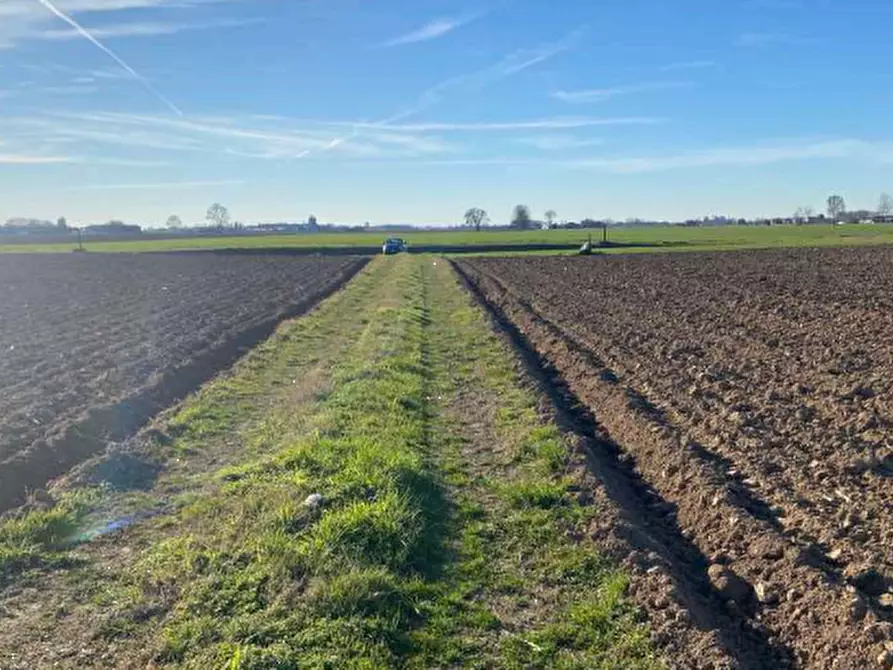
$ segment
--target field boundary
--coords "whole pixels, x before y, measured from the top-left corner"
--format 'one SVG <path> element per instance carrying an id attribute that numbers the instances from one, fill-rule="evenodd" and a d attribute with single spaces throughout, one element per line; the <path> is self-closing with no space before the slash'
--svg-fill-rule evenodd
<path id="1" fill-rule="evenodd" d="M 157 381 L 135 393 L 103 406 L 91 408 L 60 430 L 33 443 L 25 450 L 0 463 L 0 514 L 25 502 L 29 491 L 42 488 L 51 480 L 64 474 L 73 467 L 115 443 L 121 442 L 134 435 L 161 411 L 180 401 L 223 370 L 230 367 L 256 345 L 268 338 L 282 322 L 304 314 L 338 291 L 367 265 L 369 258 L 358 258 L 327 286 L 301 299 L 272 318 L 265 319 L 230 337 L 217 346 L 201 353 L 180 366 L 161 375 Z"/>
<path id="2" fill-rule="evenodd" d="M 148 251 L 140 253 L 153 254 L 175 255 L 192 254 L 240 255 L 306 256 L 372 256 L 381 254 L 382 246 L 356 246 L 256 247 L 235 247 L 182 249 L 167 251 Z M 577 251 L 580 247 L 582 243 L 541 243 L 461 245 L 428 245 L 410 246 L 406 252 L 413 255 L 480 253 L 490 254 L 524 252 L 544 252 Z M 612 244 L 604 248 L 620 249 L 629 248 L 656 247 L 662 245 L 634 244 Z"/>
<path id="3" fill-rule="evenodd" d="M 708 558 L 692 539 L 685 536 L 675 517 L 675 505 L 665 500 L 636 470 L 633 457 L 607 434 L 585 402 L 580 399 L 550 360 L 539 353 L 534 345 L 501 307 L 489 299 L 457 262 L 450 261 L 468 292 L 489 316 L 495 330 L 512 346 L 530 377 L 554 407 L 557 420 L 562 429 L 580 438 L 589 468 L 621 511 L 624 520 L 631 527 L 615 532 L 615 557 L 622 561 L 629 553 L 644 552 L 659 556 L 659 565 L 672 579 L 675 597 L 690 614 L 697 629 L 715 631 L 722 650 L 743 667 L 789 667 L 793 661 L 790 650 L 769 637 L 767 630 L 753 627 L 744 611 L 727 608 L 722 597 L 707 577 Z M 641 605 L 654 614 L 654 598 L 641 598 Z M 648 580 L 649 568 L 640 565 L 636 579 Z M 675 640 L 672 644 L 685 644 L 685 640 Z M 496 278 L 486 277 L 501 286 Z M 591 357 L 592 352 L 580 352 Z"/>

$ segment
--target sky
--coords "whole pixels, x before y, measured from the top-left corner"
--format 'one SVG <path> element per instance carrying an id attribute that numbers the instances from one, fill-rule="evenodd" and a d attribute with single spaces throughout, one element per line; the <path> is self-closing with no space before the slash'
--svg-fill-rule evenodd
<path id="1" fill-rule="evenodd" d="M 875 208 L 881 192 L 893 192 L 893 71 L 888 50 L 893 3 L 888 0 L 616 0 L 564 2 L 527 0 L 0 0 L 0 217 L 65 218 L 74 226 L 116 219 L 155 227 L 177 214 L 188 224 L 202 222 L 209 204 L 221 201 L 242 222 L 304 221 L 312 212 L 322 222 L 457 224 L 469 207 L 483 207 L 495 223 L 507 222 L 516 203 L 528 205 L 536 218 L 553 209 L 560 219 L 633 218 L 679 220 L 710 215 L 787 216 L 803 205 L 822 210 L 829 193 L 843 194 L 851 208 Z"/>

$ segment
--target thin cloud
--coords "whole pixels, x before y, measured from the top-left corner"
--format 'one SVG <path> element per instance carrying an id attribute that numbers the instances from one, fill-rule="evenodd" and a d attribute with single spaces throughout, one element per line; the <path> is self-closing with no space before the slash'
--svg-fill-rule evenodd
<path id="1" fill-rule="evenodd" d="M 495 157 L 493 158 L 446 159 L 440 160 L 433 160 L 421 161 L 422 165 L 443 166 L 532 166 L 543 167 L 549 165 L 557 165 L 557 163 L 545 161 L 538 159 L 509 158 Z"/>
<path id="2" fill-rule="evenodd" d="M 581 138 L 565 135 L 543 135 L 539 136 L 522 137 L 515 139 L 516 143 L 546 152 L 555 151 L 570 151 L 590 147 L 603 145 L 606 141 L 602 138 Z"/>
<path id="3" fill-rule="evenodd" d="M 436 18 L 420 28 L 409 33 L 388 41 L 382 45 L 386 47 L 392 47 L 428 41 L 441 37 L 468 23 L 471 19 L 467 17 L 465 18 Z"/>
<path id="4" fill-rule="evenodd" d="M 98 87 L 92 85 L 76 84 L 70 85 L 46 86 L 37 89 L 31 88 L 31 92 L 37 91 L 51 95 L 76 95 L 93 94 L 99 91 Z"/>
<path id="5" fill-rule="evenodd" d="M 249 20 L 221 20 L 202 23 L 141 22 L 137 22 L 107 25 L 99 28 L 91 28 L 90 33 L 94 38 L 101 39 L 170 35 L 182 32 L 236 27 L 240 27 L 260 23 L 259 19 Z M 83 35 L 75 29 L 54 29 L 41 32 L 35 36 L 45 40 L 62 40 L 75 39 Z"/>
<path id="6" fill-rule="evenodd" d="M 72 13 L 97 13 L 170 7 L 182 8 L 230 1 L 228 0 L 66 0 L 65 5 L 66 10 Z M 0 6 L 0 17 L 12 18 L 35 17 L 35 0 L 4 0 Z"/>
<path id="7" fill-rule="evenodd" d="M 94 184 L 71 187 L 64 190 L 78 191 L 85 190 L 136 190 L 181 189 L 239 185 L 246 183 L 241 180 L 218 180 L 216 181 L 197 181 L 175 182 L 141 183 L 107 184 Z"/>
<path id="8" fill-rule="evenodd" d="M 0 153 L 0 164 L 25 165 L 38 165 L 64 163 L 76 162 L 74 158 L 65 156 L 39 156 L 23 154 L 4 154 Z"/>
<path id="9" fill-rule="evenodd" d="M 149 81 L 137 72 L 114 52 L 93 36 L 69 15 L 61 11 L 49 0 L 36 0 L 60 19 L 71 26 L 80 35 L 102 51 L 113 60 L 159 100 L 179 116 L 183 116 L 183 112 L 172 102 L 155 88 Z"/>
<path id="10" fill-rule="evenodd" d="M 615 117 L 593 118 L 572 118 L 550 118 L 525 121 L 503 122 L 455 123 L 435 123 L 399 124 L 386 125 L 357 123 L 352 125 L 362 128 L 385 128 L 408 132 L 480 132 L 530 130 L 567 130 L 603 126 L 626 125 L 653 125 L 666 123 L 667 119 L 655 117 Z"/>
<path id="11" fill-rule="evenodd" d="M 423 136 L 386 127 L 369 129 L 363 142 L 345 143 L 330 138 L 336 125 L 323 122 L 282 119 L 264 124 L 256 118 L 197 117 L 188 119 L 157 115 L 114 113 L 76 113 L 52 112 L 49 119 L 21 118 L 7 121 L 7 127 L 21 129 L 18 138 L 37 138 L 54 145 L 64 141 L 74 140 L 85 145 L 133 146 L 149 149 L 167 149 L 206 152 L 258 159 L 285 160 L 308 155 L 312 151 L 336 151 L 340 154 L 358 157 L 417 156 L 455 152 L 457 148 L 437 137 Z"/>
<path id="12" fill-rule="evenodd" d="M 129 80 L 133 77 L 124 70 L 116 68 L 110 68 L 89 69 L 70 67 L 57 64 L 44 64 L 20 63 L 16 67 L 31 73 L 43 76 L 50 76 L 58 74 L 67 75 L 72 77 L 72 81 L 76 83 L 76 79 L 105 80 Z"/>
<path id="13" fill-rule="evenodd" d="M 166 161 L 131 159 L 124 158 L 102 157 L 86 156 L 78 159 L 78 163 L 104 165 L 124 167 L 144 168 L 165 167 L 171 164 Z"/>
<path id="14" fill-rule="evenodd" d="M 666 72 L 670 72 L 688 70 L 699 70 L 716 68 L 718 65 L 715 61 L 707 60 L 698 60 L 694 61 L 687 61 L 671 63 L 665 65 L 659 68 L 660 71 Z"/>
<path id="15" fill-rule="evenodd" d="M 415 104 L 377 123 L 381 125 L 391 124 L 414 115 L 421 111 L 441 102 L 453 95 L 478 91 L 521 72 L 547 61 L 568 50 L 579 40 L 585 29 L 574 31 L 557 42 L 547 43 L 532 49 L 520 49 L 509 54 L 494 64 L 479 70 L 449 78 L 425 90 L 418 98 Z"/>
<path id="16" fill-rule="evenodd" d="M 750 0 L 744 3 L 743 7 L 750 9 L 767 9 L 772 10 L 795 9 L 799 9 L 804 7 L 804 3 L 799 0 Z"/>
<path id="17" fill-rule="evenodd" d="M 636 174 L 705 168 L 730 167 L 751 167 L 803 160 L 841 160 L 888 164 L 893 163 L 893 142 L 872 142 L 855 139 L 805 141 L 738 147 L 723 147 L 659 156 L 627 157 L 605 157 L 564 160 L 502 157 L 439 160 L 423 161 L 428 165 L 484 165 L 549 167 L 571 169 L 582 169 L 615 174 Z"/>
<path id="18" fill-rule="evenodd" d="M 819 39 L 804 37 L 781 33 L 764 32 L 766 33 L 745 33 L 740 35 L 735 41 L 736 46 L 744 48 L 763 48 L 775 46 L 815 46 L 821 43 Z"/>
<path id="19" fill-rule="evenodd" d="M 451 95 L 474 92 L 542 63 L 570 49 L 582 36 L 587 30 L 583 27 L 572 32 L 557 42 L 545 44 L 533 49 L 523 49 L 514 51 L 493 65 L 476 71 L 447 79 L 424 91 L 413 105 L 372 124 L 378 127 L 389 126 L 410 117 L 443 101 Z M 325 150 L 346 144 L 360 136 L 363 125 L 357 123 L 350 134 L 334 138 Z M 308 148 L 294 158 L 304 158 L 312 152 Z"/>
<path id="20" fill-rule="evenodd" d="M 654 82 L 610 88 L 569 91 L 558 91 L 552 94 L 554 98 L 566 103 L 577 104 L 599 102 L 605 101 L 615 97 L 641 93 L 678 89 L 692 88 L 693 84 L 689 82 Z"/>
<path id="21" fill-rule="evenodd" d="M 188 138 L 156 133 L 149 133 L 129 129 L 125 132 L 118 132 L 93 128 L 77 128 L 65 126 L 44 129 L 43 137 L 51 137 L 53 141 L 64 140 L 75 141 L 83 144 L 132 147 L 156 150 L 167 150 L 184 151 L 200 149 L 201 145 L 197 142 Z"/>
<path id="22" fill-rule="evenodd" d="M 888 162 L 893 161 L 893 143 L 875 143 L 853 139 L 821 141 L 763 145 L 750 147 L 724 147 L 664 156 L 594 159 L 585 160 L 567 163 L 572 167 L 590 168 L 621 174 L 633 174 L 710 167 L 737 167 L 755 166 L 810 159 L 862 160 Z"/>

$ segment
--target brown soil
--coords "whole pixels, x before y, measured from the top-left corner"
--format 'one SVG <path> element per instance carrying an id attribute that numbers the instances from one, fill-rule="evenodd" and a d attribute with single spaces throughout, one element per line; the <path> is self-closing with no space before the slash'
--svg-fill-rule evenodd
<path id="1" fill-rule="evenodd" d="M 697 627 L 714 629 L 718 642 L 741 667 L 859 668 L 876 666 L 893 636 L 890 586 L 893 575 L 893 521 L 891 503 L 890 387 L 893 382 L 893 344 L 886 335 L 893 317 L 893 278 L 885 271 L 893 260 L 893 249 L 703 254 L 665 257 L 476 259 L 457 264 L 493 308 L 513 323 L 521 344 L 530 345 L 566 386 L 566 401 L 578 401 L 593 414 L 604 440 L 593 444 L 593 466 L 614 501 L 630 516 L 629 490 L 616 486 L 619 471 L 651 492 L 652 504 L 641 507 L 644 517 L 632 518 L 634 531 L 649 534 L 661 512 L 665 521 L 658 535 L 670 546 L 667 555 L 654 551 L 671 570 L 677 603 L 686 603 L 688 591 L 707 599 L 706 617 L 698 619 L 696 607 L 686 604 Z M 666 604 L 660 599 L 649 607 L 657 618 Z M 718 600 L 727 603 L 718 609 L 708 604 Z"/>
<path id="2" fill-rule="evenodd" d="M 0 471 L 0 511 L 21 502 L 27 490 L 44 486 L 47 481 L 101 450 L 132 435 L 157 412 L 179 400 L 273 332 L 278 322 L 301 313 L 351 278 L 366 262 L 360 259 L 297 258 L 262 256 L 100 254 L 92 255 L 5 255 L 0 270 Z"/>
<path id="3" fill-rule="evenodd" d="M 47 571 L 37 571 L 4 584 L 0 594 L 0 668 L 7 670 L 106 668 L 146 668 L 144 642 L 154 634 L 159 620 L 148 605 L 132 640 L 108 640 L 108 626 L 122 619 L 125 605 L 103 598 L 103 585 L 108 584 L 112 591 L 126 581 L 134 562 L 165 537 L 164 529 L 148 523 L 137 523 L 99 537 L 74 549 L 70 564 Z M 313 407 L 311 400 L 330 391 L 330 362 L 340 357 L 365 328 L 367 305 L 377 303 L 383 282 L 367 282 L 335 298 L 342 301 L 337 329 L 327 328 L 320 335 L 326 338 L 326 346 L 317 349 L 309 362 L 295 365 L 285 377 L 295 380 L 289 384 L 274 376 L 264 392 L 251 398 L 255 410 L 228 426 L 228 433 L 214 437 L 213 448 L 192 452 L 187 460 L 178 458 L 161 463 L 145 494 L 153 513 L 165 514 L 177 499 L 185 494 L 215 496 L 221 484 L 220 479 L 206 476 L 228 465 L 244 461 L 248 443 L 253 454 L 263 447 L 255 440 L 259 430 L 268 430 L 271 421 L 289 426 L 281 430 L 292 430 L 301 425 L 301 417 Z M 176 407 L 161 414 L 145 429 L 115 450 L 82 463 L 57 482 L 61 485 L 98 484 L 96 467 L 124 455 L 149 464 L 159 457 L 152 435 L 165 434 Z M 103 520 L 121 517 L 112 500 L 91 515 Z"/>

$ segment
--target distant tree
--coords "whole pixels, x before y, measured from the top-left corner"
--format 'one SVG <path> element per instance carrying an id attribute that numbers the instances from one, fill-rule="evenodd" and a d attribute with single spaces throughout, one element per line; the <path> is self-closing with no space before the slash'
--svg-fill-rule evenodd
<path id="1" fill-rule="evenodd" d="M 893 196 L 883 192 L 880 197 L 877 209 L 877 213 L 883 216 L 888 216 L 893 214 Z"/>
<path id="2" fill-rule="evenodd" d="M 552 228 L 555 220 L 557 218 L 557 214 L 554 210 L 550 210 L 546 211 L 544 216 L 546 224 L 547 224 L 548 228 Z"/>
<path id="3" fill-rule="evenodd" d="M 319 231 L 319 227 L 317 217 L 311 214 L 308 219 L 308 230 L 314 233 Z"/>
<path id="4" fill-rule="evenodd" d="M 846 204 L 843 197 L 835 194 L 829 197 L 827 201 L 827 209 L 829 217 L 837 221 L 846 211 Z"/>
<path id="5" fill-rule="evenodd" d="M 209 223 L 221 230 L 229 226 L 231 219 L 228 209 L 219 203 L 215 203 L 207 210 L 206 218 Z"/>
<path id="6" fill-rule="evenodd" d="M 179 229 L 183 227 L 183 223 L 180 217 L 176 215 L 171 215 L 166 222 L 166 228 L 171 229 Z"/>
<path id="7" fill-rule="evenodd" d="M 465 225 L 470 228 L 473 228 L 479 232 L 482 226 L 489 222 L 489 218 L 486 211 L 480 208 L 475 207 L 467 210 L 464 215 Z"/>
<path id="8" fill-rule="evenodd" d="M 67 231 L 68 229 L 67 221 L 65 217 L 60 217 L 57 221 L 57 228 L 61 231 Z"/>
<path id="9" fill-rule="evenodd" d="M 529 208 L 525 205 L 517 205 L 514 209 L 511 223 L 510 224 L 511 227 L 523 230 L 531 228 L 533 224 Z"/>
<path id="10" fill-rule="evenodd" d="M 813 217 L 815 213 L 814 208 L 807 206 L 805 207 L 800 207 L 795 210 L 793 217 L 796 221 L 801 222 L 807 221 Z"/>

